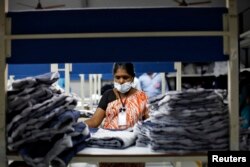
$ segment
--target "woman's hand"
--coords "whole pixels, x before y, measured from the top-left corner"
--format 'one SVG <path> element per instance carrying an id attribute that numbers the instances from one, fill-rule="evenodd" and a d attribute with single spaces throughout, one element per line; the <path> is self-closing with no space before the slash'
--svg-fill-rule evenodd
<path id="1" fill-rule="evenodd" d="M 95 128 L 99 127 L 99 126 L 102 122 L 105 117 L 105 111 L 102 109 L 101 108 L 97 108 L 97 109 L 94 114 L 91 118 L 85 121 L 84 122 L 91 128 Z"/>

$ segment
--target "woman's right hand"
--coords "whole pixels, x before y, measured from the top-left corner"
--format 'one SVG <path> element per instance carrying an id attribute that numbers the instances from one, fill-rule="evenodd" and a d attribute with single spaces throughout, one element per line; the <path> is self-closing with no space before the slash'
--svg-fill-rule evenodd
<path id="1" fill-rule="evenodd" d="M 95 128 L 99 127 L 99 126 L 102 122 L 105 117 L 105 111 L 103 109 L 99 108 L 97 108 L 93 116 L 89 119 L 84 121 L 90 128 Z"/>

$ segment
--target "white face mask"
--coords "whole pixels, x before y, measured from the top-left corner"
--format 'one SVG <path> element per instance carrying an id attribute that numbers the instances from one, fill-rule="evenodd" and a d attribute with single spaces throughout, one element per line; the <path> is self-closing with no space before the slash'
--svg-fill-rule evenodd
<path id="1" fill-rule="evenodd" d="M 132 83 L 130 82 L 126 82 L 122 84 L 120 84 L 116 82 L 114 82 L 114 86 L 118 91 L 122 93 L 126 93 L 131 89 L 132 85 Z"/>

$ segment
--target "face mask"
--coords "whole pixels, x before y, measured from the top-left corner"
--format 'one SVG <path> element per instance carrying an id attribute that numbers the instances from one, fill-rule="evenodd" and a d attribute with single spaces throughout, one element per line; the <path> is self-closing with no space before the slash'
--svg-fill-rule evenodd
<path id="1" fill-rule="evenodd" d="M 131 82 L 125 82 L 127 83 L 120 84 L 116 82 L 114 82 L 114 86 L 119 92 L 124 93 L 128 92 L 131 88 L 132 86 Z"/>

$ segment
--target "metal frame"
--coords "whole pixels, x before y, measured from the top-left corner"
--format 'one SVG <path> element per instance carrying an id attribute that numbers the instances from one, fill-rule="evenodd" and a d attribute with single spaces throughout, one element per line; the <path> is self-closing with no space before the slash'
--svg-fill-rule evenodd
<path id="1" fill-rule="evenodd" d="M 32 34 L 12 35 L 7 35 L 6 34 L 5 39 L 9 40 L 13 40 L 32 39 L 58 39 L 77 38 L 114 38 L 129 37 L 133 38 L 142 37 L 180 37 L 187 36 L 185 37 L 202 36 L 229 36 L 229 32 L 219 31 L 191 31 L 193 32 L 187 31 L 181 31 L 177 32 L 171 31 L 173 32 L 122 32 L 102 33 L 81 33 L 53 34 Z"/>
<path id="2" fill-rule="evenodd" d="M 175 68 L 177 72 L 176 73 L 176 89 L 177 91 L 181 91 L 182 87 L 182 63 L 180 62 L 176 62 L 175 64 Z"/>
<path id="3" fill-rule="evenodd" d="M 228 79 L 229 101 L 230 123 L 230 150 L 239 150 L 239 124 L 238 113 L 239 107 L 238 101 L 239 97 L 238 82 L 239 84 L 238 75 L 239 72 L 238 67 L 238 38 L 237 15 L 237 9 L 236 0 L 226 0 L 227 6 L 228 4 L 229 14 L 228 18 L 229 24 L 229 30 L 221 32 L 219 31 L 212 32 L 210 31 L 206 32 L 202 31 L 190 32 L 141 32 L 107 33 L 95 33 L 91 34 L 87 33 L 81 34 L 46 34 L 42 35 L 36 34 L 30 35 L 8 35 L 6 22 L 6 18 L 5 14 L 8 4 L 8 0 L 4 0 L 0 2 L 0 98 L 0 167 L 7 167 L 7 159 L 15 159 L 15 157 L 9 156 L 7 157 L 6 152 L 6 133 L 5 129 L 6 107 L 6 93 L 7 71 L 6 57 L 7 55 L 8 40 L 17 39 L 27 39 L 70 38 L 83 38 L 124 37 L 140 37 L 179 36 L 228 36 L 229 38 L 230 57 L 228 63 Z M 164 155 L 160 156 L 148 155 L 147 156 L 141 155 L 116 156 L 112 155 L 108 156 L 97 156 L 99 155 L 85 156 L 83 157 L 79 155 L 74 158 L 73 161 L 87 161 L 85 162 L 94 161 L 112 162 L 121 161 L 133 162 L 144 161 L 169 161 L 202 160 L 206 161 L 207 160 L 206 156 L 174 156 Z"/>
<path id="4" fill-rule="evenodd" d="M 250 48 L 250 30 L 249 30 L 241 34 L 240 35 L 241 40 L 240 43 L 240 47 L 243 48 Z"/>
<path id="5" fill-rule="evenodd" d="M 7 88 L 6 90 L 7 84 L 7 74 L 6 55 L 6 41 L 4 38 L 7 32 L 6 33 L 5 10 L 6 10 L 4 1 L 0 1 L 0 166 L 3 167 L 7 166 L 6 149 L 6 131 L 5 127 L 6 119 L 6 112 L 5 114 L 6 108 L 6 100 Z"/>
<path id="6" fill-rule="evenodd" d="M 237 10 L 237 5 L 236 0 L 227 0 L 227 2 L 229 10 L 229 31 L 230 35 L 229 42 L 229 48 L 230 48 L 229 52 L 230 57 L 228 63 L 228 86 L 229 98 L 228 96 L 229 104 L 230 127 L 230 150 L 235 150 L 235 151 L 239 150 L 239 97 L 239 65 L 238 44 L 238 31 Z"/>

